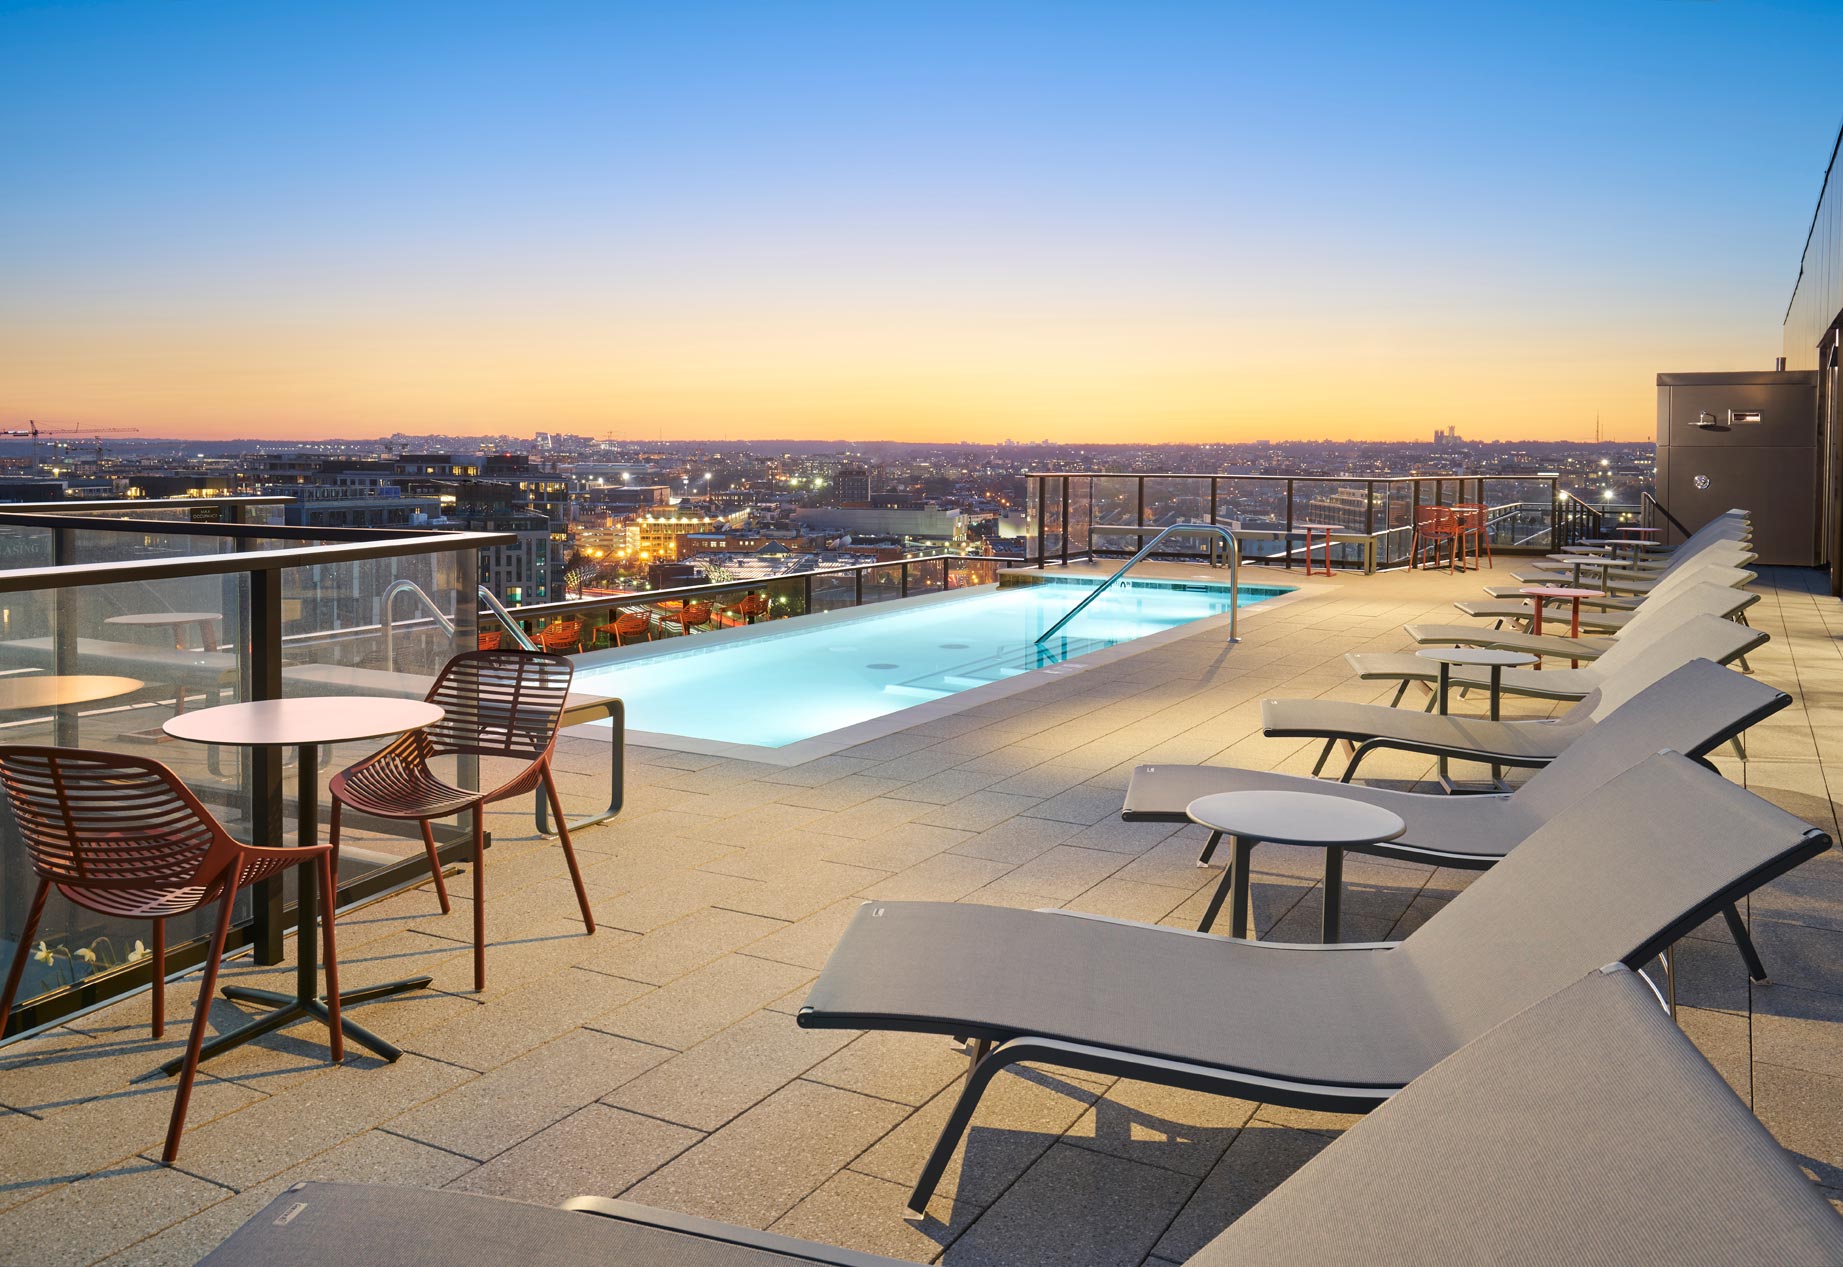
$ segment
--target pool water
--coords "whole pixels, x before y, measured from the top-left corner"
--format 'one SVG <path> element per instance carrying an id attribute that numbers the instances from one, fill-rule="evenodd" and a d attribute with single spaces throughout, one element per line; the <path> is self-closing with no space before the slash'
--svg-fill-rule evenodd
<path id="1" fill-rule="evenodd" d="M 577 670 L 576 690 L 623 698 L 629 729 L 763 747 L 780 747 L 1230 610 L 1228 586 L 1123 580 L 1041 647 L 1034 640 L 1089 593 L 1095 583 L 1061 578 L 921 603 L 895 602 L 845 621 L 789 620 L 782 629 L 737 639 L 691 636 L 681 649 Z M 1291 591 L 1287 588 L 1242 586 L 1241 608 Z"/>

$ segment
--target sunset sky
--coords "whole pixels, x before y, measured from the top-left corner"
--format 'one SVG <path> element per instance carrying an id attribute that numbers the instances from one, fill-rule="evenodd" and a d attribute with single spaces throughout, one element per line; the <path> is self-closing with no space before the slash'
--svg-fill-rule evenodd
<path id="1" fill-rule="evenodd" d="M 1656 0 L 1239 5 L 1223 0 L 949 4 L 890 0 L 480 4 L 0 3 L 0 425 L 134 426 L 147 435 L 311 438 L 413 432 L 571 431 L 624 438 L 1068 439 L 1423 438 L 1442 425 L 1482 438 L 1590 438 L 1596 411 L 1616 439 L 1651 435 L 1657 370 L 1769 367 L 1843 106 L 1843 3 Z"/>

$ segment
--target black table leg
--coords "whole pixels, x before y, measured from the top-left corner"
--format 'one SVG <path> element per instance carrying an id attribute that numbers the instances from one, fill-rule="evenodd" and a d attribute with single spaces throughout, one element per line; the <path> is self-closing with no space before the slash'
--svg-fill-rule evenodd
<path id="1" fill-rule="evenodd" d="M 1342 880 L 1344 851 L 1341 847 L 1331 846 L 1326 849 L 1322 911 L 1321 938 L 1324 943 L 1330 944 L 1340 942 Z"/>
<path id="2" fill-rule="evenodd" d="M 294 994 L 231 985 L 223 987 L 222 994 L 233 1001 L 263 1005 L 274 1009 L 241 1027 L 208 1041 L 201 1050 L 199 1060 L 205 1060 L 306 1018 L 330 1025 L 331 1016 L 318 991 L 318 884 L 310 874 L 297 885 L 297 980 Z M 305 846 L 318 842 L 318 745 L 302 745 L 297 762 L 297 841 Z M 341 1006 L 428 987 L 433 978 L 422 976 L 341 992 Z M 342 1015 L 340 1028 L 346 1036 L 388 1062 L 401 1056 L 399 1048 Z M 178 1073 L 184 1056 L 166 1062 L 160 1069 L 169 1076 Z"/>
<path id="3" fill-rule="evenodd" d="M 1212 830 L 1208 841 L 1199 856 L 1197 866 L 1203 867 L 1208 865 L 1222 838 L 1223 832 Z"/>

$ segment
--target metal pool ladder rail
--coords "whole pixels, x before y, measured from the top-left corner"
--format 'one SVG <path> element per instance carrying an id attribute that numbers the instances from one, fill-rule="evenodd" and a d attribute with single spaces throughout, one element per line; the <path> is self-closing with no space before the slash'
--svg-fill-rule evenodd
<path id="1" fill-rule="evenodd" d="M 1112 586 L 1119 581 L 1137 564 L 1147 557 L 1168 537 L 1179 534 L 1198 533 L 1219 535 L 1227 545 L 1231 587 L 1229 643 L 1236 643 L 1239 599 L 1239 547 L 1237 539 L 1231 530 L 1215 524 L 1183 523 L 1170 526 L 1162 530 L 1119 569 L 1105 580 L 1034 641 L 1039 645 L 1051 638 Z"/>
<path id="2" fill-rule="evenodd" d="M 400 593 L 412 592 L 444 633 L 453 636 L 456 624 L 415 581 L 399 578 L 386 588 L 382 602 L 382 623 L 386 652 L 386 667 L 394 670 L 394 631 L 392 612 L 394 601 Z M 487 587 L 481 584 L 478 588 L 478 599 L 493 613 L 518 645 L 529 652 L 538 650 L 537 646 Z"/>

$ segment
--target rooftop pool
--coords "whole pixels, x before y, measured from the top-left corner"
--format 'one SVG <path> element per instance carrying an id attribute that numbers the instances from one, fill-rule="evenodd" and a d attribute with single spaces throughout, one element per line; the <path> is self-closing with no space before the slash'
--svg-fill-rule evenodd
<path id="1" fill-rule="evenodd" d="M 1230 590 L 1227 584 L 1149 580 L 1122 580 L 1054 638 L 1040 646 L 1034 641 L 1087 594 L 1100 579 L 1059 577 L 1032 583 L 974 589 L 656 643 L 579 660 L 576 689 L 623 698 L 629 731 L 703 742 L 687 746 L 709 751 L 712 744 L 780 749 L 1022 675 L 1230 611 Z M 1290 587 L 1242 585 L 1241 609 L 1292 592 Z M 855 732 L 852 743 L 872 736 Z"/>

